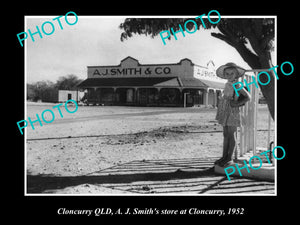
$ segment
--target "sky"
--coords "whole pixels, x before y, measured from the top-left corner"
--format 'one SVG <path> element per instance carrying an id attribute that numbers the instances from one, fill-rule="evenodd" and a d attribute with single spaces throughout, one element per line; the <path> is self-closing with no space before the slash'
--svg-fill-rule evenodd
<path id="1" fill-rule="evenodd" d="M 62 76 L 73 74 L 82 79 L 87 79 L 87 66 L 95 66 L 118 65 L 122 59 L 130 56 L 138 60 L 140 64 L 178 63 L 182 58 L 188 58 L 197 65 L 206 66 L 211 59 L 217 67 L 229 62 L 233 62 L 246 69 L 250 69 L 246 62 L 242 59 L 235 49 L 224 42 L 210 35 L 211 32 L 217 32 L 217 30 L 202 30 L 189 35 L 187 32 L 185 38 L 179 32 L 177 41 L 172 37 L 170 41 L 166 39 L 166 46 L 163 43 L 159 35 L 154 38 L 143 35 L 135 35 L 128 39 L 121 42 L 120 38 L 122 31 L 119 27 L 126 17 L 122 16 L 78 16 L 78 21 L 73 25 L 68 25 L 65 21 L 64 16 L 60 19 L 63 29 L 61 29 L 56 21 L 51 20 L 58 16 L 26 16 L 25 21 L 25 27 L 24 32 L 30 29 L 32 33 L 36 32 L 38 25 L 41 31 L 41 25 L 47 21 L 52 21 L 55 27 L 54 33 L 48 36 L 42 33 L 43 38 L 40 38 L 38 34 L 34 35 L 34 43 L 29 36 L 25 43 L 25 59 L 26 83 L 33 83 L 38 81 L 47 80 L 55 82 Z M 51 32 L 51 26 L 48 24 L 44 27 L 46 32 Z M 74 18 L 68 17 L 71 24 L 75 22 Z"/>

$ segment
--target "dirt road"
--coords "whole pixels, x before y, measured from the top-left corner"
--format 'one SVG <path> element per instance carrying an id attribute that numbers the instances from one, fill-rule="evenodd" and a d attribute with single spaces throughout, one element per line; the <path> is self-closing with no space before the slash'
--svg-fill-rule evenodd
<path id="1" fill-rule="evenodd" d="M 234 183 L 240 187 L 250 182 L 244 193 L 274 193 L 274 183 L 260 181 L 238 180 L 228 184 L 223 176 L 215 175 L 212 170 L 214 160 L 221 156 L 222 142 L 222 128 L 214 119 L 216 109 L 200 108 L 159 108 L 137 107 L 80 107 L 75 114 L 64 114 L 64 118 L 57 117 L 53 123 L 41 126 L 37 125 L 35 130 L 27 128 L 27 139 L 26 144 L 27 154 L 27 162 L 26 167 L 29 193 L 94 194 L 115 193 L 119 194 L 132 193 L 202 193 L 219 193 L 209 187 L 218 187 L 222 184 L 234 187 Z M 259 144 L 264 144 L 266 137 L 266 108 L 259 108 Z M 27 108 L 27 115 L 34 118 L 35 114 L 52 107 L 52 105 L 29 104 Z M 220 193 L 227 193 L 226 190 L 230 193 L 240 193 L 236 189 L 223 189 Z M 161 184 L 169 188 L 158 188 Z M 188 189 L 190 181 L 194 184 Z M 174 185 L 179 188 L 172 188 Z M 272 133 L 274 137 L 274 128 Z"/>

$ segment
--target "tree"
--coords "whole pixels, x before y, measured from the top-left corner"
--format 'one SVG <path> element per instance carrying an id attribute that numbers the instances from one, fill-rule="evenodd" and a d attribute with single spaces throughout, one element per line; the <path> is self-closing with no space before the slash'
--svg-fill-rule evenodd
<path id="1" fill-rule="evenodd" d="M 76 85 L 80 83 L 83 80 L 79 79 L 76 75 L 68 75 L 66 76 L 62 76 L 54 83 L 50 81 L 46 80 L 47 81 L 39 81 L 31 84 L 27 84 L 27 99 L 29 100 L 36 101 L 40 100 L 44 102 L 57 102 L 58 98 L 58 91 L 61 90 L 74 90 L 76 89 Z"/>
<path id="2" fill-rule="evenodd" d="M 36 101 L 40 100 L 44 102 L 56 102 L 57 100 L 57 89 L 55 88 L 55 84 L 52 82 L 47 80 L 45 81 L 39 81 L 35 83 L 31 84 L 27 84 L 27 99 L 29 100 Z"/>
<path id="3" fill-rule="evenodd" d="M 59 90 L 74 90 L 76 89 L 76 85 L 80 83 L 82 80 L 77 77 L 76 75 L 70 74 L 71 75 L 63 76 L 59 77 L 59 78 L 56 83 L 56 88 Z"/>
<path id="4" fill-rule="evenodd" d="M 162 31 L 169 30 L 173 27 L 174 32 L 179 30 L 179 23 L 183 29 L 186 21 L 191 19 L 195 21 L 199 30 L 205 23 L 205 29 L 217 28 L 218 32 L 212 32 L 211 35 L 225 42 L 236 49 L 245 62 L 253 69 L 267 69 L 272 67 L 270 53 L 273 49 L 274 31 L 274 24 L 275 22 L 273 18 L 222 18 L 217 24 L 213 24 L 208 21 L 208 19 L 203 18 L 203 24 L 200 19 L 190 18 L 126 18 L 124 22 L 120 24 L 120 28 L 124 30 L 121 35 L 120 39 L 123 41 L 128 38 L 132 37 L 133 34 L 139 34 L 150 35 L 152 38 L 158 35 Z M 273 119 L 274 119 L 274 71 L 268 71 L 271 79 L 268 85 L 263 86 L 259 83 L 262 92 L 267 102 L 268 108 Z M 186 28 L 190 31 L 195 28 L 194 23 L 188 22 Z M 268 80 L 267 76 L 260 76 L 261 83 L 266 83 Z M 253 50 L 252 52 L 247 46 L 248 42 L 251 46 Z M 169 32 L 173 35 L 171 31 Z"/>

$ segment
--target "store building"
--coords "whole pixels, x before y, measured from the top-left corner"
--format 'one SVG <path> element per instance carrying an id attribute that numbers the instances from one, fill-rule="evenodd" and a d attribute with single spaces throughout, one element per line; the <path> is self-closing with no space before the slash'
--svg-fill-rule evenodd
<path id="1" fill-rule="evenodd" d="M 86 100 L 88 104 L 117 105 L 159 106 L 179 106 L 210 105 L 217 106 L 218 97 L 223 89 L 225 84 L 225 80 L 218 78 L 215 73 L 214 63 L 211 60 L 206 67 L 197 65 L 187 58 L 183 59 L 178 63 L 168 64 L 141 64 L 134 58 L 127 56 L 119 65 L 107 66 L 87 66 L 88 78 L 79 84 L 78 88 L 87 90 Z"/>

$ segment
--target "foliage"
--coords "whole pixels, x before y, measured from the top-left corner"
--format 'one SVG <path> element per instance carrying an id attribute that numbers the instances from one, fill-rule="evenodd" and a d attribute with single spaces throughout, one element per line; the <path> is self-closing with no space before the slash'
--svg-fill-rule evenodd
<path id="1" fill-rule="evenodd" d="M 211 32 L 212 36 L 226 42 L 233 47 L 236 48 L 246 62 L 252 67 L 261 68 L 260 62 L 251 62 L 251 60 L 259 61 L 259 57 L 269 57 L 269 51 L 273 50 L 274 30 L 274 24 L 275 22 L 273 18 L 222 18 L 218 24 L 211 24 L 205 17 L 203 19 L 206 29 L 217 28 L 215 30 L 220 32 Z M 126 18 L 124 22 L 120 24 L 119 28 L 123 30 L 120 38 L 122 42 L 134 34 L 139 34 L 150 35 L 152 38 L 156 36 L 161 32 L 169 29 L 172 36 L 171 27 L 175 31 L 179 31 L 179 23 L 184 30 L 184 25 L 187 20 L 194 20 L 198 26 L 198 30 L 204 29 L 203 25 L 200 19 L 190 18 Z M 186 28 L 190 31 L 195 29 L 194 23 L 188 22 Z M 254 51 L 254 53 L 245 45 L 249 43 Z"/>
<path id="2" fill-rule="evenodd" d="M 152 39 L 153 38 L 158 35 L 162 31 L 166 30 L 170 30 L 172 27 L 174 31 L 178 31 L 179 29 L 179 24 L 183 27 L 184 27 L 184 23 L 188 20 L 195 19 L 193 18 L 157 18 L 153 19 L 143 18 L 128 18 L 123 21 L 125 22 L 120 24 L 119 28 L 124 30 L 125 31 L 121 33 L 121 41 L 123 41 L 128 38 L 132 37 L 132 34 L 143 34 L 147 36 L 150 35 Z M 216 25 L 211 24 L 206 18 L 202 18 L 207 28 L 215 27 Z M 189 31 L 193 29 L 194 29 L 194 27 L 193 23 L 187 23 L 187 28 Z M 194 21 L 196 22 L 198 27 L 203 26 L 200 19 L 198 19 Z"/>
<path id="3" fill-rule="evenodd" d="M 80 83 L 83 80 L 77 79 L 79 78 L 75 75 L 71 74 L 70 75 L 64 76 L 59 77 L 59 78 L 56 83 L 56 88 L 59 90 L 76 90 L 76 85 Z"/>
<path id="4" fill-rule="evenodd" d="M 78 79 L 78 77 L 74 75 L 66 75 L 68 76 L 63 76 L 58 79 L 56 83 L 47 80 L 45 81 L 39 81 L 31 84 L 27 84 L 27 100 L 35 101 L 50 102 L 57 102 L 58 98 L 58 90 L 74 90 L 76 89 L 76 85 L 82 81 L 82 80 Z"/>

